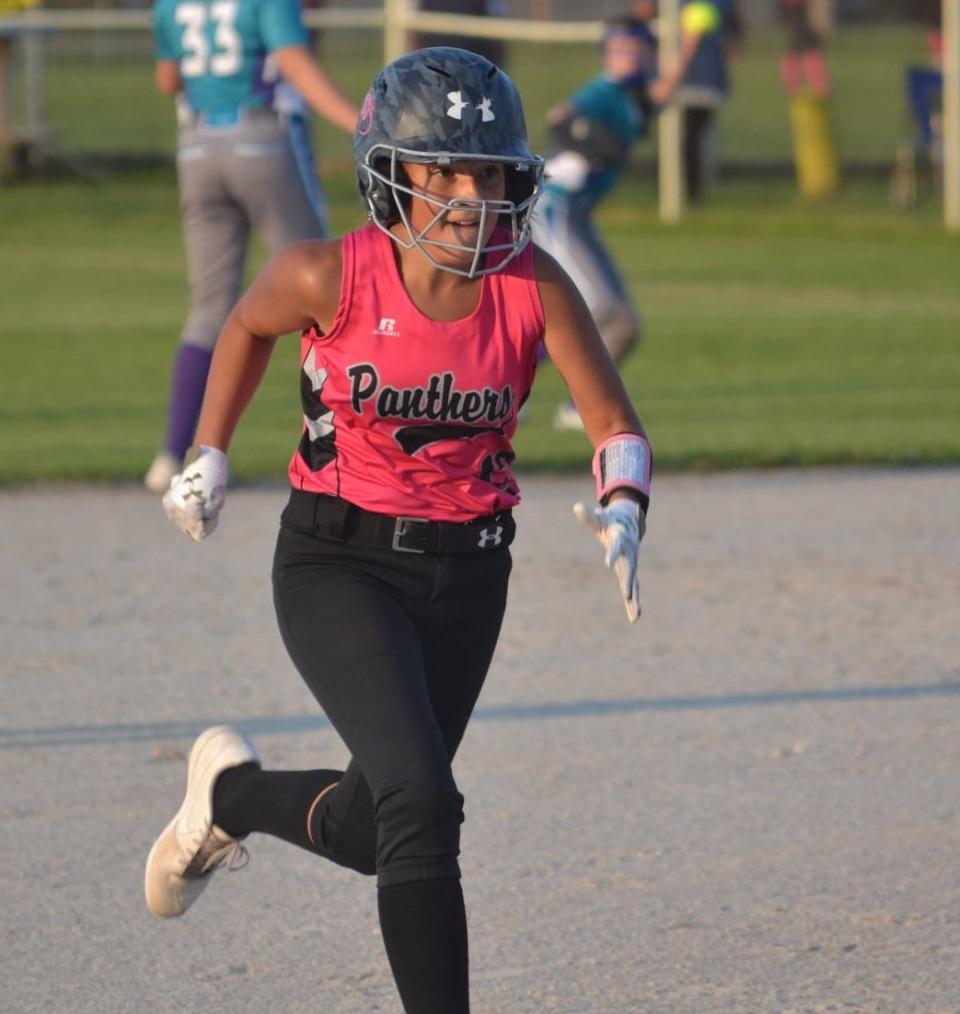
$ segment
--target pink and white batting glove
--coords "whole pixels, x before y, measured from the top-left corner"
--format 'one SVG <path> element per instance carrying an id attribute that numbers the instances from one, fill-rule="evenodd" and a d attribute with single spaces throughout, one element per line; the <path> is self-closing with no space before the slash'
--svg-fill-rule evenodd
<path id="1" fill-rule="evenodd" d="M 165 512 L 174 525 L 197 542 L 211 534 L 216 527 L 219 513 L 225 499 L 228 476 L 227 455 L 222 451 L 214 447 L 201 446 L 196 456 L 179 474 L 174 476 L 169 489 L 164 495 L 162 501 Z"/>
<path id="2" fill-rule="evenodd" d="M 605 565 L 615 571 L 628 618 L 634 624 L 642 613 L 639 600 L 638 565 L 639 548 L 645 529 L 645 518 L 638 503 L 634 499 L 622 498 L 609 503 L 607 507 L 599 506 L 590 510 L 584 503 L 576 503 L 573 508 L 576 518 L 592 529 L 606 550 Z"/>

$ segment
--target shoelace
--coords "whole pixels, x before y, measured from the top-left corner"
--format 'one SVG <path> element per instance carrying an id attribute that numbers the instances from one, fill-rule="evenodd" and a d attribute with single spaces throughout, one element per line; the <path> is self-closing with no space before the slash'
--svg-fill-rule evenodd
<path id="1" fill-rule="evenodd" d="M 249 851 L 238 841 L 232 840 L 211 853 L 201 868 L 201 874 L 205 874 L 224 865 L 228 872 L 236 871 L 246 866 L 249 861 Z"/>
<path id="2" fill-rule="evenodd" d="M 194 839 L 193 858 L 184 872 L 185 877 L 201 877 L 222 866 L 226 866 L 227 871 L 234 871 L 243 868 L 249 861 L 249 852 L 238 840 L 232 839 L 221 843 L 214 835 L 212 827 L 197 832 Z"/>

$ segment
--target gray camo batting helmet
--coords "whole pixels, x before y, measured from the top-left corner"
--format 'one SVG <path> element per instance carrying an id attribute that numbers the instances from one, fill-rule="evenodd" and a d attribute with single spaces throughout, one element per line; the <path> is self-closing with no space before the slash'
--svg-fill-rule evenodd
<path id="1" fill-rule="evenodd" d="M 404 248 L 416 247 L 436 266 L 471 278 L 500 269 L 523 249 L 530 237 L 530 213 L 541 192 L 543 159 L 530 152 L 521 100 L 513 81 L 495 65 L 478 54 L 451 47 L 433 47 L 409 53 L 388 65 L 377 75 L 363 103 L 353 142 L 360 194 L 374 223 Z M 412 192 L 401 163 L 449 165 L 457 161 L 501 162 L 505 165 L 506 199 L 446 202 L 417 193 L 437 210 L 428 227 L 415 233 L 406 214 Z M 484 230 L 480 228 L 476 247 L 427 239 L 426 232 L 452 208 L 479 204 L 483 222 L 495 216 L 510 233 L 509 242 L 496 234 L 490 244 L 482 247 Z M 431 246 L 466 251 L 473 255 L 470 268 L 465 271 L 442 263 L 430 254 Z M 406 225 L 409 243 L 389 230 L 398 221 Z M 501 254 L 483 267 L 483 254 Z"/>

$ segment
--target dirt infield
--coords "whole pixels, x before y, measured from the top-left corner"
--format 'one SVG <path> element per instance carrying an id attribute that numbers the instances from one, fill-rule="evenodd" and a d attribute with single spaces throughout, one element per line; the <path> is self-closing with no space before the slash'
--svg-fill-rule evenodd
<path id="1" fill-rule="evenodd" d="M 471 932 L 475 1012 L 958 1011 L 960 1001 L 960 470 L 826 471 L 659 479 L 642 563 L 643 619 L 630 629 L 595 540 L 572 520 L 570 505 L 591 493 L 587 481 L 526 479 L 507 621 L 492 672 L 455 767 L 467 808 L 462 861 Z M 233 721 L 254 736 L 268 766 L 333 766 L 344 761 L 342 748 L 285 656 L 273 617 L 268 576 L 280 488 L 232 491 L 217 535 L 198 547 L 170 529 L 156 501 L 134 488 L 9 491 L 1 495 L 0 732 L 0 1009 L 7 1011 L 160 1011 L 399 1012 L 377 929 L 373 884 L 277 841 L 254 837 L 248 869 L 218 877 L 186 919 L 167 923 L 149 916 L 142 899 L 142 868 L 149 844 L 180 802 L 186 752 L 195 733 L 212 721 Z"/>

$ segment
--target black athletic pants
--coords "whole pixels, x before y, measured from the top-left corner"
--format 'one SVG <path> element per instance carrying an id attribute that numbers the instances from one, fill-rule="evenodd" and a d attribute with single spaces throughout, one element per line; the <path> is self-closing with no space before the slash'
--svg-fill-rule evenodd
<path id="1" fill-rule="evenodd" d="M 380 886 L 426 879 L 458 877 L 459 828 L 464 813 L 450 765 L 484 681 L 500 629 L 511 562 L 508 548 L 443 556 L 398 552 L 353 536 L 341 543 L 284 525 L 280 530 L 274 564 L 274 597 L 281 633 L 293 661 L 353 757 L 339 785 L 322 798 L 310 822 L 315 849 L 335 862 L 377 877 Z"/>
<path id="2" fill-rule="evenodd" d="M 339 864 L 378 877 L 378 906 L 385 947 L 404 1007 L 411 1014 L 466 1014 L 469 1009 L 466 922 L 457 861 L 463 806 L 450 766 L 480 691 L 501 629 L 511 562 L 508 547 L 445 556 L 400 552 L 356 535 L 337 539 L 283 523 L 278 539 L 273 572 L 275 606 L 282 635 L 292 660 L 353 756 L 345 772 L 268 772 L 234 769 L 219 778 L 214 803 L 215 818 L 231 833 L 266 831 L 313 849 Z"/>
<path id="3" fill-rule="evenodd" d="M 686 195 L 690 203 L 697 203 L 703 198 L 708 170 L 710 135 L 715 126 L 716 110 L 712 107 L 689 106 L 684 108 L 682 153 L 685 179 Z"/>

